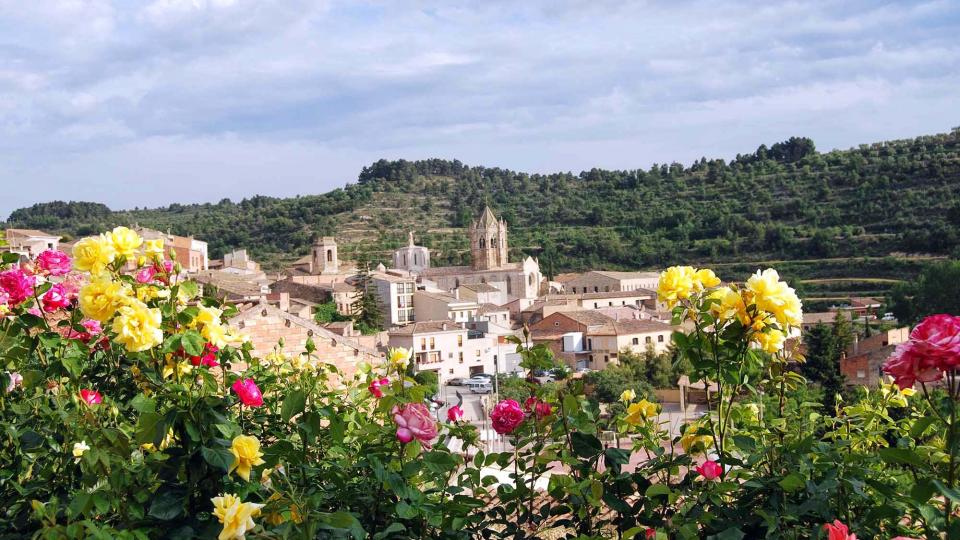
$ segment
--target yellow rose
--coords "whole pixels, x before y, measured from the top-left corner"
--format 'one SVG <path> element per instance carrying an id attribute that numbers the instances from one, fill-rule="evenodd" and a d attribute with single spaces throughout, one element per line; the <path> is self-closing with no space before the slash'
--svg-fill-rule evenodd
<path id="1" fill-rule="evenodd" d="M 110 319 L 122 305 L 128 301 L 127 290 L 122 283 L 111 281 L 107 279 L 95 279 L 81 288 L 78 297 L 80 310 L 86 317 L 104 322 Z"/>
<path id="2" fill-rule="evenodd" d="M 681 446 L 686 453 L 693 454 L 697 454 L 702 453 L 713 445 L 713 438 L 709 435 L 697 435 L 698 425 L 690 425 L 681 437 L 680 442 Z"/>
<path id="3" fill-rule="evenodd" d="M 165 364 L 162 370 L 162 376 L 165 378 L 169 378 L 175 374 L 179 377 L 191 374 L 193 367 L 191 363 L 185 360 L 178 360 L 174 358 L 172 354 L 167 354 L 165 360 Z"/>
<path id="4" fill-rule="evenodd" d="M 634 390 L 630 389 L 626 389 L 621 393 L 620 397 L 620 401 L 626 403 L 630 403 L 636 398 L 636 394 Z"/>
<path id="5" fill-rule="evenodd" d="M 214 514 L 223 526 L 217 540 L 244 540 L 246 533 L 253 530 L 256 526 L 252 518 L 260 515 L 262 504 L 241 502 L 237 496 L 232 494 L 211 498 L 214 508 Z"/>
<path id="6" fill-rule="evenodd" d="M 658 282 L 658 296 L 659 300 L 666 303 L 671 309 L 681 300 L 688 299 L 693 292 L 696 286 L 696 273 L 693 267 L 687 266 L 673 266 L 661 273 Z"/>
<path id="7" fill-rule="evenodd" d="M 700 269 L 695 272 L 695 287 L 701 290 L 718 286 L 722 282 L 711 269 Z"/>
<path id="8" fill-rule="evenodd" d="M 155 239 L 145 240 L 143 252 L 147 255 L 152 259 L 162 259 L 164 254 L 164 240 L 161 238 Z"/>
<path id="9" fill-rule="evenodd" d="M 112 244 L 108 238 L 103 235 L 93 237 L 87 237 L 77 242 L 72 249 L 74 267 L 78 270 L 82 271 L 86 271 L 93 275 L 98 275 L 104 272 L 105 268 L 115 260 L 116 252 Z"/>
<path id="10" fill-rule="evenodd" d="M 391 365 L 401 370 L 406 369 L 409 363 L 411 357 L 412 351 L 401 347 L 390 348 L 388 352 L 388 360 Z"/>
<path id="11" fill-rule="evenodd" d="M 80 458 L 88 450 L 91 448 L 86 444 L 85 440 L 83 440 L 73 445 L 72 453 L 75 458 Z"/>
<path id="12" fill-rule="evenodd" d="M 134 231 L 122 226 L 117 226 L 108 236 L 117 254 L 126 257 L 133 257 L 143 243 L 142 237 Z"/>
<path id="13" fill-rule="evenodd" d="M 656 416 L 659 411 L 658 405 L 644 399 L 639 402 L 629 405 L 625 419 L 628 424 L 636 426 Z"/>
<path id="14" fill-rule="evenodd" d="M 710 310 L 717 319 L 722 323 L 732 320 L 736 318 L 741 324 L 746 326 L 750 324 L 750 319 L 745 302 L 740 292 L 730 287 L 723 287 L 711 292 L 710 297 L 720 301 L 710 305 Z"/>
<path id="15" fill-rule="evenodd" d="M 763 271 L 759 271 L 748 279 L 746 286 L 753 294 L 757 309 L 771 313 L 784 329 L 789 326 L 799 327 L 802 322 L 802 304 L 795 291 L 779 278 L 777 271 L 773 269 L 767 269 Z"/>
<path id="16" fill-rule="evenodd" d="M 124 345 L 129 352 L 137 352 L 144 351 L 163 343 L 162 318 L 159 308 L 149 308 L 140 301 L 131 300 L 125 305 L 119 308 L 117 316 L 114 318 L 112 328 L 116 336 L 116 341 Z"/>
<path id="17" fill-rule="evenodd" d="M 256 437 L 241 435 L 233 439 L 231 450 L 234 456 L 234 461 L 229 470 L 228 473 L 232 472 L 236 469 L 238 476 L 249 482 L 250 474 L 252 467 L 265 463 L 260 452 L 260 443 Z"/>
<path id="18" fill-rule="evenodd" d="M 783 332 L 773 328 L 771 328 L 764 332 L 756 333 L 753 336 L 753 340 L 757 342 L 764 351 L 772 354 L 778 352 L 784 348 L 785 336 Z"/>

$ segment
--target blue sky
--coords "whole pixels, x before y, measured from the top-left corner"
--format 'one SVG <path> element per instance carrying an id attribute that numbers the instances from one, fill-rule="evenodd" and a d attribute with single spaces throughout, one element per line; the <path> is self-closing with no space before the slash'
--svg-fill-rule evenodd
<path id="1" fill-rule="evenodd" d="M 723 0 L 708 2 L 517 1 L 417 2 L 310 0 L 43 0 L 0 0 L 0 218 L 21 206 L 54 199 L 101 201 L 115 209 L 240 198 L 257 194 L 281 196 L 324 192 L 354 180 L 361 167 L 380 158 L 457 158 L 467 163 L 541 172 L 606 168 L 646 168 L 655 162 L 689 162 L 700 157 L 730 157 L 794 135 L 812 136 L 820 150 L 946 131 L 960 123 L 960 2 L 754 2 Z"/>

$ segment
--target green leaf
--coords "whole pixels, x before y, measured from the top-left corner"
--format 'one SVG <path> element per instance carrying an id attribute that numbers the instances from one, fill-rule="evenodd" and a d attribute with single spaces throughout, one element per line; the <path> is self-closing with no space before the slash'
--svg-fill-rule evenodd
<path id="1" fill-rule="evenodd" d="M 579 432 L 573 432 L 570 437 L 573 451 L 577 456 L 585 458 L 591 458 L 598 455 L 603 451 L 603 447 L 601 441 L 592 435 Z"/>
<path id="2" fill-rule="evenodd" d="M 70 514 L 73 518 L 77 518 L 87 512 L 92 507 L 92 501 L 91 494 L 83 491 L 78 491 L 73 494 L 73 498 L 70 502 L 69 509 Z"/>
<path id="3" fill-rule="evenodd" d="M 165 425 L 162 416 L 156 413 L 143 413 L 138 422 L 135 434 L 136 438 L 139 443 L 148 443 L 159 444 L 165 435 Z"/>
<path id="4" fill-rule="evenodd" d="M 141 413 L 151 413 L 156 412 L 156 400 L 152 398 L 148 398 L 143 394 L 138 394 L 128 403 L 131 407 Z"/>
<path id="5" fill-rule="evenodd" d="M 715 535 L 707 537 L 712 540 L 740 540 L 744 538 L 745 534 L 737 527 L 731 527 Z"/>
<path id="6" fill-rule="evenodd" d="M 184 492 L 179 489 L 167 489 L 159 494 L 151 503 L 149 510 L 150 516 L 160 520 L 172 520 L 183 514 L 184 498 Z"/>
<path id="7" fill-rule="evenodd" d="M 805 486 L 805 480 L 803 476 L 794 472 L 781 479 L 778 484 L 784 491 L 789 492 L 797 491 Z"/>
<path id="8" fill-rule="evenodd" d="M 189 330 L 181 335 L 180 343 L 186 353 L 191 356 L 199 356 L 203 353 L 205 342 L 204 338 L 195 330 Z"/>
<path id="9" fill-rule="evenodd" d="M 645 497 L 667 496 L 671 494 L 671 490 L 667 485 L 663 484 L 652 484 L 645 490 Z"/>
<path id="10" fill-rule="evenodd" d="M 960 490 L 955 488 L 951 488 L 942 483 L 939 479 L 934 479 L 933 483 L 940 491 L 943 495 L 947 497 L 955 503 L 960 503 Z"/>
<path id="11" fill-rule="evenodd" d="M 910 436 L 916 439 L 921 436 L 924 431 L 936 420 L 936 416 L 926 416 L 917 420 L 913 425 L 910 430 Z"/>
<path id="12" fill-rule="evenodd" d="M 741 449 L 749 452 L 755 450 L 756 446 L 755 440 L 751 437 L 743 435 L 735 435 L 733 439 L 737 447 Z"/>
<path id="13" fill-rule="evenodd" d="M 22 451 L 27 452 L 42 447 L 44 443 L 44 438 L 36 432 L 32 430 L 26 430 L 20 436 L 20 446 Z"/>
<path id="14" fill-rule="evenodd" d="M 224 448 L 213 448 L 203 447 L 201 450 L 201 454 L 205 461 L 212 466 L 221 469 L 225 472 L 229 471 L 230 468 L 234 461 L 234 456 L 230 451 Z"/>
<path id="15" fill-rule="evenodd" d="M 283 402 L 281 412 L 281 418 L 283 422 L 288 422 L 291 418 L 304 411 L 306 399 L 306 394 L 301 390 L 295 390 L 288 393 Z"/>
<path id="16" fill-rule="evenodd" d="M 900 464 L 905 464 L 920 467 L 924 467 L 924 462 L 913 450 L 901 448 L 892 447 L 888 448 L 881 448 L 878 453 L 882 460 L 889 463 Z"/>

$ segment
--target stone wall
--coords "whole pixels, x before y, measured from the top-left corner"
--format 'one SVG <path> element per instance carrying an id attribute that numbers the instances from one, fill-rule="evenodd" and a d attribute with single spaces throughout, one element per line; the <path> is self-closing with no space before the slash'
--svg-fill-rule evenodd
<path id="1" fill-rule="evenodd" d="M 380 354 L 375 350 L 361 345 L 355 340 L 334 334 L 310 321 L 285 312 L 268 305 L 258 304 L 238 315 L 229 321 L 230 326 L 242 334 L 249 336 L 254 349 L 254 356 L 262 357 L 272 352 L 282 337 L 284 344 L 282 351 L 288 355 L 295 355 L 304 352 L 307 340 L 312 339 L 316 347 L 316 355 L 325 362 L 333 364 L 350 378 L 356 370 L 357 364 L 362 361 L 375 364 L 380 361 Z"/>

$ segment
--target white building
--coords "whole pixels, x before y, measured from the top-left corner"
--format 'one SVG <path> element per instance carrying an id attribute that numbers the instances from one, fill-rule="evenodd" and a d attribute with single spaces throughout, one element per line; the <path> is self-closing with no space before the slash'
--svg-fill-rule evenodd
<path id="1" fill-rule="evenodd" d="M 471 331 L 451 321 L 420 321 L 390 330 L 388 334 L 389 347 L 404 347 L 413 351 L 413 360 L 416 372 L 435 371 L 441 384 L 453 377 L 466 378 L 478 373 L 494 373 L 498 345 L 496 337 L 488 337 L 479 332 Z M 499 347 L 504 351 L 515 346 Z"/>
<path id="2" fill-rule="evenodd" d="M 566 293 L 595 293 L 621 291 L 637 291 L 638 289 L 657 290 L 659 279 L 659 272 L 629 272 L 607 271 L 589 271 L 565 283 Z"/>
<path id="3" fill-rule="evenodd" d="M 414 245 L 414 233 L 411 231 L 408 238 L 408 245 L 395 251 L 393 255 L 393 267 L 412 272 L 420 272 L 430 267 L 430 250 L 426 247 Z"/>
<path id="4" fill-rule="evenodd" d="M 414 314 L 414 320 L 420 321 L 441 320 L 451 320 L 457 323 L 466 323 L 476 319 L 480 306 L 476 301 L 460 299 L 455 296 L 440 292 L 416 291 L 413 296 Z"/>
<path id="5" fill-rule="evenodd" d="M 40 253 L 49 249 L 54 250 L 58 249 L 60 238 L 62 237 L 37 230 L 23 229 L 6 229 L 6 236 L 7 245 L 2 250 L 16 253 L 22 256 L 31 258 L 35 257 Z"/>
<path id="6" fill-rule="evenodd" d="M 416 283 L 415 278 L 395 275 L 390 273 L 376 272 L 371 274 L 371 285 L 375 290 L 383 316 L 383 322 L 386 327 L 409 324 L 415 320 L 413 295 L 416 290 Z"/>

